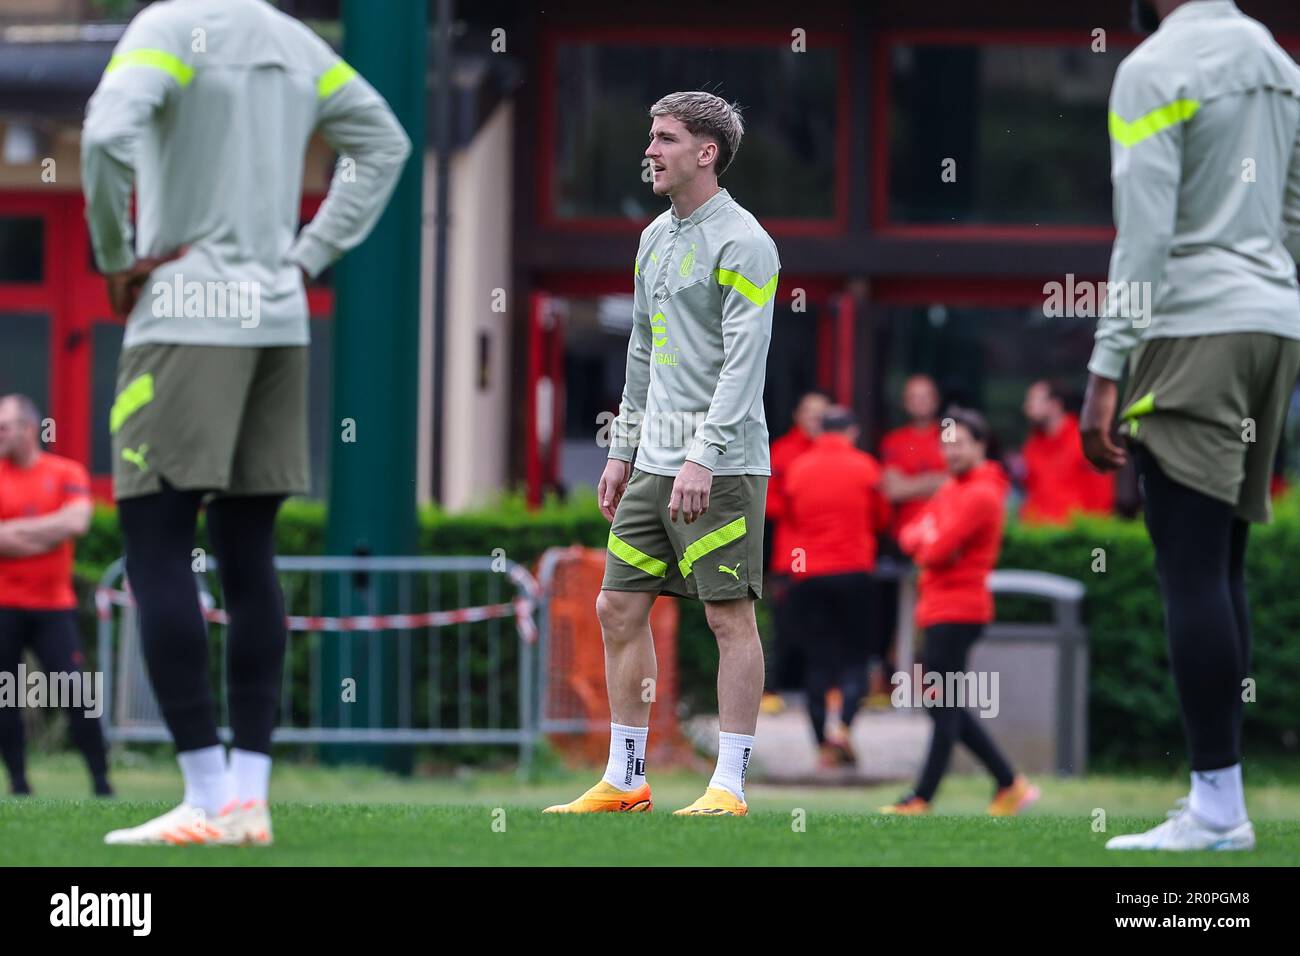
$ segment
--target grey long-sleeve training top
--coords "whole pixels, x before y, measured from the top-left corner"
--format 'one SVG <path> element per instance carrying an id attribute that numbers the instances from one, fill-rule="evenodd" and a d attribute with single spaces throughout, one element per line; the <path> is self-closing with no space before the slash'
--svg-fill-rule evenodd
<path id="1" fill-rule="evenodd" d="M 766 366 L 780 264 L 775 244 L 754 218 L 722 189 L 687 217 L 678 219 L 670 207 L 643 231 L 634 267 L 634 326 L 628 347 L 625 385 L 618 416 L 613 425 L 609 457 L 629 461 L 636 455 L 635 467 L 654 474 L 675 476 L 687 459 L 722 475 L 770 475 L 769 443 L 763 403 Z"/>
<path id="2" fill-rule="evenodd" d="M 89 227 L 97 263 L 103 272 L 127 270 L 140 257 L 164 255 L 188 246 L 186 255 L 153 271 L 127 324 L 123 347 L 151 342 L 249 346 L 298 345 L 309 342 L 308 310 L 300 266 L 315 276 L 367 235 L 385 207 L 411 149 L 410 140 L 381 96 L 310 29 L 262 0 L 167 0 L 147 7 L 129 24 L 87 109 L 82 136 L 82 172 Z M 303 167 L 310 136 L 317 128 L 340 155 L 326 199 L 312 222 L 298 233 Z M 181 291 L 237 283 L 256 290 L 259 307 L 255 322 L 237 308 L 209 308 L 193 296 L 153 294 L 158 282 Z M 128 200 L 135 184 L 138 232 L 132 230 Z"/>

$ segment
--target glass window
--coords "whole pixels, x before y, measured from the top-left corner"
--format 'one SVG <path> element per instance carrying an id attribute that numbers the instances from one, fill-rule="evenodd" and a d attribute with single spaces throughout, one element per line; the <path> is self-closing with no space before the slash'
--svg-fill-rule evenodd
<path id="1" fill-rule="evenodd" d="M 44 219 L 38 216 L 20 217 L 0 216 L 0 282 L 19 283 L 41 283 L 44 279 L 43 261 L 44 249 Z"/>
<path id="2" fill-rule="evenodd" d="M 935 304 L 928 306 L 886 306 L 883 319 L 877 323 L 879 373 L 885 389 L 886 427 L 902 424 L 901 394 L 905 377 L 920 371 L 931 375 L 939 386 L 945 404 L 957 403 L 982 410 L 1003 450 L 1019 448 L 1027 434 L 1027 424 L 1021 410 L 1026 389 L 1038 379 L 1053 378 L 1079 393 L 1073 411 L 1077 412 L 1087 376 L 1086 366 L 1094 345 L 1095 317 L 1045 317 L 1041 306 L 988 308 L 957 307 Z"/>
<path id="3" fill-rule="evenodd" d="M 556 47 L 554 87 L 554 170 L 551 208 L 555 218 L 619 218 L 641 221 L 657 216 L 665 206 L 641 177 L 643 152 L 648 144 L 649 107 L 668 91 L 704 89 L 741 104 L 747 130 L 736 161 L 721 182 L 755 216 L 827 220 L 834 217 L 837 50 L 821 48 L 798 54 L 779 46 L 655 47 L 616 44 L 562 43 Z"/>
<path id="4" fill-rule="evenodd" d="M 97 321 L 92 328 L 91 440 L 91 474 L 112 474 L 111 436 L 109 430 L 109 418 L 111 407 L 115 399 L 117 367 L 124 334 L 124 326 L 116 322 Z"/>
<path id="5" fill-rule="evenodd" d="M 896 45 L 890 52 L 888 220 L 897 223 L 939 225 L 1111 225 L 1110 159 L 1107 120 L 1109 91 L 1116 67 L 1131 48 L 1109 47 L 1107 52 L 1091 52 L 1086 39 L 1072 47 L 1006 46 Z M 953 181 L 945 181 L 945 168 L 951 169 Z"/>
<path id="6" fill-rule="evenodd" d="M 50 390 L 50 320 L 48 316 L 40 314 L 0 313 L 0 394 L 21 393 L 34 400 L 43 416 L 49 414 Z"/>

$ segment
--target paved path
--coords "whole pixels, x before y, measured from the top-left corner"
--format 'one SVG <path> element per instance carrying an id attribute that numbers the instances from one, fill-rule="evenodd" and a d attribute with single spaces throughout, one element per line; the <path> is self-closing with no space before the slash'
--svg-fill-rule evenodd
<path id="1" fill-rule="evenodd" d="M 911 780 L 918 770 L 930 737 L 930 721 L 925 713 L 894 710 L 860 710 L 854 721 L 851 734 L 858 761 L 857 767 L 830 771 L 817 769 L 817 752 L 808 717 L 798 696 L 787 697 L 788 707 L 781 714 L 760 714 L 757 731 L 756 751 L 749 773 L 751 779 L 772 783 L 816 783 L 837 784 Z M 683 728 L 690 739 L 711 754 L 716 754 L 718 726 L 717 715 L 695 717 Z"/>

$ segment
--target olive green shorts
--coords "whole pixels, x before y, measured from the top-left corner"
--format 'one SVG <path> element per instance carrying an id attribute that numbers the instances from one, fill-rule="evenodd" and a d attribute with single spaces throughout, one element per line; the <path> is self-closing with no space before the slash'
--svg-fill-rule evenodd
<path id="1" fill-rule="evenodd" d="M 152 343 L 127 348 L 119 358 L 115 400 L 110 413 L 115 500 L 159 492 L 162 478 L 178 489 L 212 491 L 231 495 L 302 494 L 310 490 L 307 393 L 308 346 L 244 347 Z"/>
<path id="2" fill-rule="evenodd" d="M 1128 380 L 1120 413 L 1121 432 L 1147 447 L 1166 474 L 1175 481 L 1235 506 L 1237 518 L 1260 523 L 1271 520 L 1270 484 L 1273 465 L 1300 365 L 1300 342 L 1266 333 L 1246 332 L 1189 337 L 1149 339 L 1140 343 L 1130 357 Z"/>
<path id="3" fill-rule="evenodd" d="M 603 589 L 625 591 L 650 591 L 704 601 L 721 601 L 762 596 L 762 557 L 767 475 L 715 476 L 712 480 L 708 511 L 688 525 L 679 512 L 676 522 L 669 520 L 669 503 L 675 477 L 654 474 L 634 468 L 623 497 L 618 504 L 608 541 Z"/>

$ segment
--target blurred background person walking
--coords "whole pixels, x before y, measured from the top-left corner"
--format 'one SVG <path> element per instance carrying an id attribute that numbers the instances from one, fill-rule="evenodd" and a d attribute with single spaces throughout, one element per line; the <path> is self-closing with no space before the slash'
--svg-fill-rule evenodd
<path id="1" fill-rule="evenodd" d="M 948 766 L 954 745 L 960 741 L 983 763 L 998 785 L 988 813 L 997 816 L 1013 815 L 1039 798 L 1039 791 L 1014 769 L 971 712 L 956 701 L 943 699 L 942 690 L 950 675 L 965 673 L 968 654 L 993 617 L 994 603 L 987 581 L 1002 545 L 1007 479 L 1000 465 L 985 458 L 990 432 L 982 415 L 970 409 L 950 408 L 944 418 L 952 420 L 950 435 L 945 433 L 942 445 L 950 476 L 914 520 L 900 531 L 900 544 L 920 568 L 916 614 L 916 627 L 923 629 L 922 672 L 940 674 L 945 678 L 925 707 L 934 724 L 929 749 L 914 790 L 894 804 L 880 808 L 883 813 L 912 815 L 927 813 Z"/>

